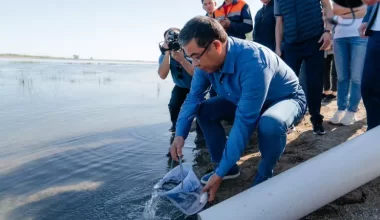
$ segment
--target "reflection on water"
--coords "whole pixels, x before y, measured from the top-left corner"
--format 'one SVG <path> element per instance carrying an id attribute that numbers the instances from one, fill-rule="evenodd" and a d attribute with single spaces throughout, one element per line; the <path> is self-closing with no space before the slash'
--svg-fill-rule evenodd
<path id="1" fill-rule="evenodd" d="M 173 85 L 171 81 L 163 81 L 157 76 L 155 64 L 95 63 L 88 64 L 46 61 L 20 62 L 0 60 L 0 219 L 142 219 L 151 216 L 155 219 L 185 219 L 182 215 L 167 202 L 161 199 L 152 202 L 152 186 L 168 172 L 168 160 L 166 156 L 171 135 L 167 130 L 170 126 L 167 105 Z M 194 160 L 193 155 L 194 146 L 192 142 L 195 134 L 191 134 L 185 148 L 185 160 L 190 163 Z M 145 207 L 151 203 L 154 210 L 154 216 Z"/>

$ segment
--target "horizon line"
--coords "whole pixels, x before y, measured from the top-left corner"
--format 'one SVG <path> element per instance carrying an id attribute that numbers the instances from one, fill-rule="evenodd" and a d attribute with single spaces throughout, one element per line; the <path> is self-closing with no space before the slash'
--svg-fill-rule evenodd
<path id="1" fill-rule="evenodd" d="M 42 59 L 69 60 L 91 61 L 108 61 L 127 62 L 134 62 L 151 63 L 155 63 L 158 61 L 146 60 L 131 60 L 113 59 L 92 59 L 92 57 L 90 58 L 77 58 L 71 57 L 73 58 L 63 57 L 52 56 L 42 55 L 32 55 L 26 54 L 6 53 L 1 53 L 0 56 L 0 58 L 27 58 Z"/>

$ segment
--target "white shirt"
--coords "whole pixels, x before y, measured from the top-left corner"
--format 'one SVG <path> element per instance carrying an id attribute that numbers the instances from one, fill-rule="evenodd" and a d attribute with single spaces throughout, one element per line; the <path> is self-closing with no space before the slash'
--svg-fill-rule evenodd
<path id="1" fill-rule="evenodd" d="M 380 7 L 379 5 L 377 15 L 373 25 L 371 28 L 371 30 L 376 31 L 380 31 Z"/>
<path id="2" fill-rule="evenodd" d="M 338 23 L 341 24 L 351 24 L 352 22 L 352 25 L 345 26 L 343 25 L 338 25 L 335 27 L 334 36 L 334 40 L 335 38 L 354 37 L 359 37 L 359 34 L 358 29 L 362 22 L 363 18 L 348 19 L 344 19 L 340 17 L 338 17 Z"/>

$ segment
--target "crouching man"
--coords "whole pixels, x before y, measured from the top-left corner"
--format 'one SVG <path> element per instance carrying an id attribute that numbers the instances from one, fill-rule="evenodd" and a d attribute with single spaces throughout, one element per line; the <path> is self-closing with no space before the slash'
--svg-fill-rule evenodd
<path id="1" fill-rule="evenodd" d="M 221 24 L 217 20 L 204 16 L 197 16 L 186 23 L 179 36 L 179 42 L 191 59 L 195 70 L 190 91 L 181 109 L 176 128 L 176 136 L 170 149 L 172 158 L 176 161 L 182 154 L 182 149 L 189 132 L 192 120 L 196 116 L 204 135 L 212 160 L 218 164 L 214 172 L 207 174 L 201 178 L 201 183 L 206 184 L 205 191 L 210 191 L 210 201 L 215 198 L 215 194 L 223 179 L 237 178 L 241 172 L 236 164 L 256 127 L 258 131 L 259 150 L 262 156 L 257 173 L 252 184 L 258 184 L 272 177 L 274 167 L 285 149 L 287 132 L 288 128 L 302 119 L 306 108 L 306 100 L 305 95 L 293 70 L 289 67 L 271 50 L 256 43 L 228 36 Z M 227 140 L 220 121 L 233 118 L 234 122 Z M 204 92 L 211 84 L 219 96 L 204 100 L 203 97 Z"/>

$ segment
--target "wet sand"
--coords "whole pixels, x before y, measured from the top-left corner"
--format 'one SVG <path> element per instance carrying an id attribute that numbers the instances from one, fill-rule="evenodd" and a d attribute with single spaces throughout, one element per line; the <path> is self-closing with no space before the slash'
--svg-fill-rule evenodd
<path id="1" fill-rule="evenodd" d="M 312 127 L 309 121 L 308 114 L 301 123 L 296 127 L 296 131 L 288 135 L 287 146 L 284 154 L 275 168 L 275 175 L 287 170 L 340 144 L 361 134 L 367 130 L 365 126 L 366 122 L 364 106 L 361 104 L 360 109 L 357 115 L 359 121 L 355 124 L 350 126 L 338 126 L 329 124 L 327 121 L 337 109 L 336 104 L 336 100 L 322 107 L 322 113 L 325 117 L 325 123 L 324 124 L 327 134 L 323 136 L 317 136 L 312 133 Z M 321 220 L 359 220 L 380 219 L 380 178 L 378 178 L 344 196 L 303 218 L 303 220 L 312 220 L 316 219 Z M 224 181 L 217 195 L 216 201 L 209 205 L 214 205 L 239 193 L 247 189 L 251 186 L 260 158 L 260 154 L 258 151 L 256 138 L 253 136 L 247 149 L 244 156 L 238 162 L 241 168 L 242 172 L 241 176 L 237 179 Z M 202 155 L 203 165 L 200 164 L 196 165 L 197 174 L 201 176 L 212 168 L 210 164 L 204 161 L 209 161 L 207 150 L 203 149 L 199 150 Z M 226 126 L 227 133 L 231 126 Z"/>

